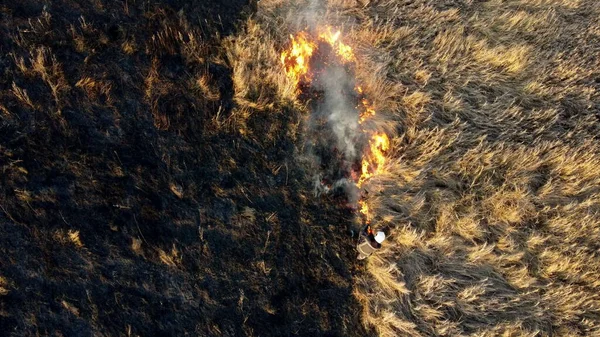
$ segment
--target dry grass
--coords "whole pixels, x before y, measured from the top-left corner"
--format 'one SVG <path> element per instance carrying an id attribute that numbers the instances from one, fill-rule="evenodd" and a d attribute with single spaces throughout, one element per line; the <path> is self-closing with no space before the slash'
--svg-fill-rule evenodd
<path id="1" fill-rule="evenodd" d="M 248 21 L 245 27 L 245 31 L 239 36 L 226 41 L 227 59 L 232 62 L 234 87 L 235 91 L 235 101 L 241 106 L 261 110 L 273 107 L 273 97 L 291 101 L 295 100 L 295 87 L 283 72 L 277 71 L 282 68 L 279 56 L 279 52 L 275 45 L 276 41 L 268 33 L 268 28 L 262 26 L 254 21 Z"/>
<path id="2" fill-rule="evenodd" d="M 8 294 L 10 292 L 9 288 L 9 284 L 8 280 L 4 277 L 0 276 L 0 296 L 4 296 Z"/>
<path id="3" fill-rule="evenodd" d="M 64 94 L 70 90 L 70 86 L 67 82 L 63 73 L 61 64 L 57 61 L 56 57 L 45 47 L 40 47 L 35 50 L 30 52 L 30 57 L 27 61 L 23 58 L 14 57 L 14 61 L 17 67 L 26 77 L 33 78 L 41 78 L 49 88 L 55 104 L 53 114 L 60 115 L 65 103 L 63 99 Z M 23 104 L 32 108 L 36 107 L 29 98 L 26 91 L 13 84 L 13 93 Z"/>
<path id="4" fill-rule="evenodd" d="M 596 19 L 600 13 L 600 5 L 593 1 L 447 1 L 443 3 L 422 0 L 405 2 L 385 1 L 330 1 L 326 21 L 346 28 L 346 38 L 356 49 L 360 59 L 357 75 L 382 116 L 379 125 L 392 136 L 393 147 L 386 173 L 371 181 L 369 204 L 379 220 L 376 225 L 387 230 L 390 236 L 381 253 L 367 262 L 366 274 L 356 280 L 355 296 L 364 304 L 363 321 L 383 336 L 467 335 L 472 336 L 588 336 L 600 334 L 600 262 L 598 258 L 600 234 L 600 159 L 599 133 L 600 31 Z M 270 25 L 283 16 L 289 21 L 305 4 L 290 5 L 279 1 L 263 1 L 258 21 Z M 237 87 L 246 82 L 263 83 L 247 73 L 248 65 L 236 64 Z M 259 54 L 272 53 L 272 39 L 266 37 L 267 45 Z M 238 90 L 239 95 L 261 97 L 262 92 L 251 93 Z M 292 95 L 280 85 L 279 98 Z M 269 77 L 253 71 L 262 78 L 279 78 L 271 70 Z M 229 57 L 247 59 L 238 52 Z M 287 25 L 279 23 L 279 36 Z M 258 26 L 252 21 L 250 31 Z"/>
<path id="5" fill-rule="evenodd" d="M 171 267 L 176 267 L 176 266 L 181 264 L 181 256 L 179 251 L 175 245 L 174 243 L 170 252 L 160 249 L 158 249 L 159 257 L 160 261 L 165 264 Z"/>
<path id="6" fill-rule="evenodd" d="M 383 336 L 600 336 L 600 147 L 598 143 L 600 100 L 600 3 L 590 0 L 411 0 L 328 0 L 327 11 L 320 19 L 344 30 L 344 42 L 352 46 L 358 59 L 356 77 L 377 114 L 374 124 L 390 136 L 391 145 L 384 171 L 366 184 L 374 225 L 389 235 L 383 249 L 364 263 L 360 274 L 348 263 L 352 245 L 342 240 L 344 225 L 321 224 L 341 216 L 325 211 L 339 209 L 310 199 L 309 168 L 298 167 L 291 157 L 302 153 L 302 121 L 308 110 L 281 66 L 280 52 L 312 1 L 261 0 L 258 11 L 236 34 L 215 42 L 179 12 L 148 11 L 146 25 L 132 26 L 132 32 L 119 24 L 114 37 L 101 21 L 80 17 L 74 22 L 57 21 L 45 9 L 38 18 L 21 22 L 11 38 L 20 51 L 6 57 L 12 68 L 0 105 L 0 115 L 21 126 L 10 129 L 2 172 L 9 184 L 1 206 L 6 217 L 23 228 L 43 228 L 22 234 L 21 243 L 32 237 L 45 245 L 43 249 L 22 248 L 36 270 L 58 272 L 50 263 L 74 252 L 92 261 L 88 267 L 104 274 L 91 301 L 87 283 L 65 275 L 43 276 L 79 291 L 63 297 L 61 292 L 19 290 L 39 283 L 39 274 L 13 273 L 19 278 L 0 276 L 0 297 L 13 299 L 11 308 L 32 306 L 14 315 L 31 327 L 50 304 L 60 304 L 70 316 L 97 321 L 98 303 L 106 314 L 98 327 L 126 327 L 131 335 L 131 321 L 156 333 L 168 320 L 171 334 L 193 331 L 189 324 L 198 324 L 206 335 L 275 335 L 321 333 L 363 334 L 354 317 L 348 279 L 354 275 L 353 294 L 362 306 L 361 324 Z M 40 161 L 55 137 L 62 137 L 47 163 Z M 133 14 L 147 5 L 124 1 L 123 12 Z M 79 133 L 62 131 L 52 122 L 69 120 Z M 122 300 L 123 294 L 140 292 L 150 301 Z M 159 311 L 174 304 L 176 319 Z M 101 57 L 108 46 L 119 53 L 116 57 Z M 37 135 L 27 144 L 21 130 Z M 69 31 L 66 35 L 51 27 L 54 22 Z M 82 270 L 73 258 L 72 275 Z M 55 181 L 49 179 L 61 172 L 71 173 Z M 63 58 L 70 47 L 77 58 Z M 194 274 L 188 283 L 179 271 Z M 130 316 L 135 311 L 153 313 L 145 316 Z M 74 322 L 55 315 L 66 325 Z M 41 171 L 52 162 L 54 169 Z"/>

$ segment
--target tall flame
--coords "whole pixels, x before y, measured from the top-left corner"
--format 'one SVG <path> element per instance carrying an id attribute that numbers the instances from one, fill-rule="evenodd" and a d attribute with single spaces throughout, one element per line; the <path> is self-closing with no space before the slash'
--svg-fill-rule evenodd
<path id="1" fill-rule="evenodd" d="M 365 200 L 359 200 L 360 209 L 360 213 L 364 215 L 367 223 L 370 223 L 370 218 L 369 207 Z"/>
<path id="2" fill-rule="evenodd" d="M 292 45 L 290 49 L 281 53 L 281 61 L 285 68 L 287 74 L 297 85 L 305 76 L 309 76 L 309 61 L 316 47 L 314 43 L 309 41 L 305 33 L 301 33 L 296 37 L 290 34 Z"/>
<path id="3" fill-rule="evenodd" d="M 382 173 L 384 164 L 386 160 L 385 153 L 389 148 L 389 139 L 387 135 L 383 133 L 376 133 L 369 139 L 369 147 L 367 153 L 362 161 L 361 174 L 358 180 L 357 185 L 358 187 L 362 187 L 363 183 L 374 175 Z"/>

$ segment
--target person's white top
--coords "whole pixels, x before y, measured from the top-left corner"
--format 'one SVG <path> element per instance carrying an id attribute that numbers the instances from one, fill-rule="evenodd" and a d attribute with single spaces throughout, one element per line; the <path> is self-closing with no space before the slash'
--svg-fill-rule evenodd
<path id="1" fill-rule="evenodd" d="M 375 239 L 375 241 L 381 244 L 385 239 L 385 233 L 381 231 L 380 231 L 376 234 Z"/>

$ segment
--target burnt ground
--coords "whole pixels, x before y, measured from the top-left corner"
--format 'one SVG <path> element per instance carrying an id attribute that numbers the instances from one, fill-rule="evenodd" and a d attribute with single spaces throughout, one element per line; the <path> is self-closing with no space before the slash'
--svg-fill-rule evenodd
<path id="1" fill-rule="evenodd" d="M 293 160 L 297 148 L 286 131 L 301 118 L 290 107 L 280 106 L 287 113 L 248 120 L 246 133 L 270 135 L 252 138 L 234 130 L 219 129 L 214 122 L 216 114 L 228 115 L 235 108 L 230 66 L 219 54 L 218 36 L 231 35 L 250 9 L 243 1 L 130 1 L 30 1 L 0 3 L 0 254 L 0 334 L 10 336 L 176 336 L 187 335 L 210 336 L 362 336 L 371 334 L 360 325 L 360 307 L 352 295 L 352 274 L 359 272 L 352 243 L 344 232 L 353 215 L 333 200 L 316 200 L 312 194 L 309 174 Z M 194 87 L 200 77 L 207 80 Z"/>

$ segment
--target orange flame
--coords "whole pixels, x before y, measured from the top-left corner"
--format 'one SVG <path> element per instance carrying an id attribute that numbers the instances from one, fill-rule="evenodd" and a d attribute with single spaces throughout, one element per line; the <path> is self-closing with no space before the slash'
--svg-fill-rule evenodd
<path id="1" fill-rule="evenodd" d="M 359 118 L 359 124 L 361 124 L 370 118 L 374 116 L 375 116 L 376 113 L 374 109 L 369 103 L 367 99 L 362 99 L 361 102 L 363 106 L 364 110 L 360 113 Z M 362 94 L 362 90 L 359 86 L 357 91 Z"/>
<path id="2" fill-rule="evenodd" d="M 386 134 L 380 133 L 382 134 L 375 134 L 372 139 L 371 146 L 371 152 L 377 165 L 376 173 L 381 173 L 383 165 L 385 164 L 385 156 L 384 152 L 388 150 L 390 145 L 389 139 Z"/>
<path id="3" fill-rule="evenodd" d="M 381 173 L 386 160 L 385 153 L 389 148 L 389 139 L 387 135 L 383 133 L 375 133 L 369 141 L 369 149 L 368 153 L 362 161 L 361 171 L 361 175 L 358 180 L 357 186 L 361 187 L 365 181 L 372 177 L 373 175 Z"/>
<path id="4" fill-rule="evenodd" d="M 285 68 L 287 74 L 297 84 L 309 74 L 309 60 L 315 49 L 315 44 L 307 40 L 306 33 L 300 32 L 297 37 L 290 35 L 292 43 L 291 49 L 282 52 L 281 57 L 281 61 Z"/>
<path id="5" fill-rule="evenodd" d="M 287 74 L 297 85 L 303 80 L 310 81 L 309 61 L 317 47 L 316 43 L 309 40 L 309 34 L 305 32 L 299 32 L 296 36 L 290 35 L 292 45 L 289 49 L 282 52 L 280 57 L 281 61 L 285 68 Z M 318 39 L 329 44 L 340 58 L 343 63 L 355 62 L 355 57 L 351 47 L 343 43 L 340 39 L 341 31 L 334 32 L 332 28 L 328 26 L 323 28 L 319 29 Z"/>
<path id="6" fill-rule="evenodd" d="M 296 86 L 302 81 L 311 81 L 311 71 L 309 67 L 310 59 L 318 47 L 317 43 L 310 40 L 307 32 L 301 32 L 295 36 L 291 35 L 291 48 L 281 53 L 281 61 L 288 76 L 295 82 Z M 359 189 L 368 180 L 374 176 L 383 172 L 386 160 L 385 154 L 389 150 L 390 142 L 388 136 L 384 133 L 373 132 L 366 128 L 362 128 L 363 132 L 369 134 L 368 146 L 365 150 L 361 163 L 360 171 L 350 173 Z M 341 62 L 347 64 L 357 62 L 352 48 L 341 41 L 341 34 L 339 30 L 335 31 L 329 26 L 319 28 L 318 40 L 329 44 Z M 355 92 L 361 100 L 357 107 L 359 124 L 362 124 L 375 116 L 376 112 L 371 102 L 364 98 L 363 88 L 357 84 Z M 369 207 L 365 200 L 359 200 L 360 211 L 370 223 Z"/>
<path id="7" fill-rule="evenodd" d="M 333 49 L 335 50 L 337 55 L 341 57 L 344 62 L 354 62 L 355 60 L 354 54 L 351 47 L 340 41 L 341 31 L 333 32 L 332 27 L 328 26 L 319 34 L 319 39 L 320 39 L 330 44 Z"/>
<path id="8" fill-rule="evenodd" d="M 370 223 L 370 219 L 369 208 L 368 204 L 363 200 L 361 200 L 360 199 L 359 204 L 361 207 L 359 211 L 366 217 L 366 222 L 369 223 Z"/>

